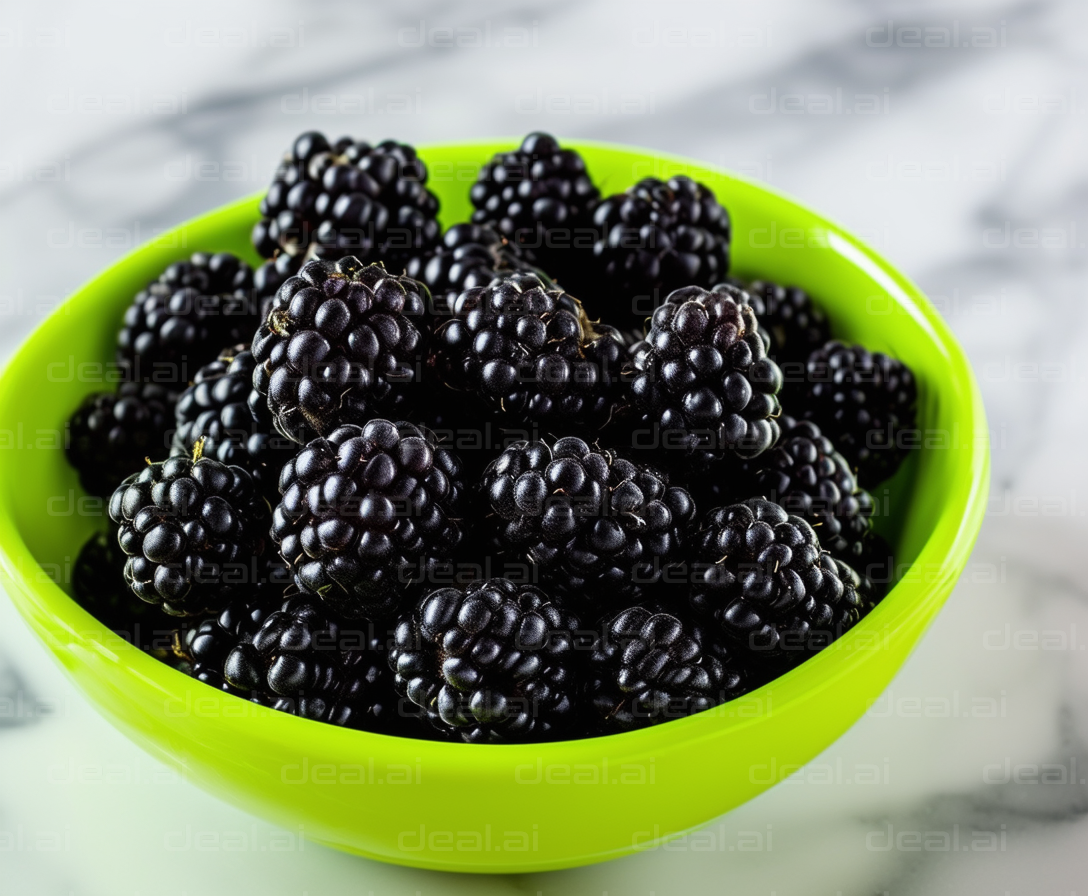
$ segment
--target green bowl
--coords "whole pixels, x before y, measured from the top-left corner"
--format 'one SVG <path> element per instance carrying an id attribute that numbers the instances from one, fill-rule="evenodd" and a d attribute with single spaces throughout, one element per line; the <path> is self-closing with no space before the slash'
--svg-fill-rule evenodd
<path id="1" fill-rule="evenodd" d="M 68 597 L 71 566 L 84 539 L 102 522 L 103 502 L 83 495 L 60 447 L 66 419 L 84 394 L 110 387 L 114 332 L 131 297 L 168 263 L 200 249 L 233 251 L 256 262 L 247 237 L 257 216 L 258 196 L 245 199 L 193 220 L 139 248 L 79 289 L 30 336 L 0 377 L 0 444 L 9 449 L 0 467 L 0 579 L 19 611 L 91 702 L 134 741 L 214 794 L 320 843 L 384 861 L 456 871 L 519 872 L 564 868 L 625 855 L 688 831 L 761 793 L 821 752 L 857 720 L 888 684 L 948 596 L 967 559 L 982 520 L 989 471 L 988 436 L 979 391 L 964 355 L 940 317 L 918 289 L 879 255 L 827 219 L 765 188 L 687 160 L 609 145 L 575 143 L 604 192 L 618 192 L 645 176 L 690 175 L 714 188 L 734 220 L 734 272 L 798 284 L 814 295 L 835 321 L 836 335 L 894 355 L 912 366 L 919 382 L 920 447 L 892 482 L 877 488 L 878 526 L 897 549 L 899 582 L 874 612 L 832 646 L 769 685 L 720 708 L 646 730 L 600 738 L 538 745 L 485 746 L 410 740 L 337 728 L 261 708 L 203 685 L 145 655 L 105 629 Z M 447 224 L 469 218 L 468 189 L 483 161 L 515 141 L 436 146 L 422 152 Z"/>

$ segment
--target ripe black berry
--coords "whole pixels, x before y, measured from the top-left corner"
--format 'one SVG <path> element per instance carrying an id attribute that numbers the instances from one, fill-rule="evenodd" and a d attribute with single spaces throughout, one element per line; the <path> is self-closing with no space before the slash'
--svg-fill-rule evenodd
<path id="1" fill-rule="evenodd" d="M 435 726 L 458 734 L 466 742 L 543 741 L 563 736 L 569 730 L 575 710 L 574 634 L 579 622 L 547 598 L 539 589 L 500 578 L 473 582 L 464 589 L 438 588 L 423 598 L 413 612 L 399 619 L 390 656 L 397 690 L 422 709 Z"/>
<path id="2" fill-rule="evenodd" d="M 361 424 L 381 413 L 396 413 L 408 407 L 421 372 L 421 336 L 416 324 L 426 310 L 427 290 L 411 278 L 392 276 L 380 265 L 364 266 L 351 256 L 337 262 L 311 261 L 281 286 L 266 319 L 253 339 L 252 353 L 257 364 L 252 384 L 265 399 L 278 431 L 301 444 L 316 435 L 325 435 L 344 424 Z"/>
<path id="3" fill-rule="evenodd" d="M 68 460 L 78 472 L 82 486 L 91 495 L 108 498 L 124 478 L 144 466 L 146 457 L 162 457 L 169 445 L 176 394 L 154 383 L 122 383 L 116 393 L 95 393 L 87 397 L 69 420 L 66 449 Z"/>
<path id="4" fill-rule="evenodd" d="M 432 434 L 412 424 L 376 419 L 361 427 L 348 424 L 310 443 L 283 467 L 280 480 L 282 498 L 273 515 L 272 533 L 300 588 L 325 600 L 337 612 L 349 618 L 377 618 L 395 609 L 413 583 L 432 575 L 435 565 L 451 557 L 463 534 L 458 518 L 462 484 L 459 462 L 453 453 L 436 445 Z"/>

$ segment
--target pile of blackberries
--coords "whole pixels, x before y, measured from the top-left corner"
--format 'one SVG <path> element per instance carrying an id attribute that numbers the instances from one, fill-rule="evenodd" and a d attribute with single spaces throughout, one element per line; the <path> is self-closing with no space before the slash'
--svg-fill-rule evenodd
<path id="1" fill-rule="evenodd" d="M 870 611 L 892 583 L 893 558 L 873 529 L 871 488 L 896 473 L 914 440 L 916 390 L 911 372 L 896 359 L 831 340 L 832 322 L 800 288 L 729 279 L 731 219 L 715 194 L 691 178 L 644 179 L 623 193 L 603 198 L 580 154 L 539 133 L 487 163 L 471 190 L 472 220 L 441 231 L 425 165 L 410 146 L 302 134 L 275 174 L 252 235 L 260 269 L 226 253 L 199 253 L 168 268 L 133 299 L 117 334 L 117 363 L 124 380 L 115 392 L 90 395 L 69 420 L 68 456 L 86 490 L 108 500 L 109 525 L 83 547 L 73 577 L 75 597 L 100 620 L 158 658 L 231 695 L 318 721 L 410 737 L 502 742 L 579 738 L 639 728 L 709 709 L 760 686 L 828 645 Z"/>

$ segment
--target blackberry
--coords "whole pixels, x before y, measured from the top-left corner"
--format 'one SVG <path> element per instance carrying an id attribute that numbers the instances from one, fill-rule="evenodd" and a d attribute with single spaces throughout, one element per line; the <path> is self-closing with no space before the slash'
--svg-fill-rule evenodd
<path id="1" fill-rule="evenodd" d="M 192 458 L 174 457 L 160 463 L 148 464 L 140 473 L 129 476 L 114 492 L 109 503 L 110 518 L 119 526 L 118 541 L 127 558 L 124 568 L 124 578 L 138 598 L 159 606 L 171 616 L 190 616 L 220 608 L 256 586 L 268 523 L 268 504 L 257 492 L 251 477 L 243 469 L 200 456 L 199 447 Z"/>
<path id="2" fill-rule="evenodd" d="M 88 494 L 107 498 L 125 477 L 141 468 L 147 456 L 160 456 L 168 446 L 176 394 L 154 383 L 121 383 L 116 393 L 95 393 L 87 397 L 69 419 L 66 441 L 66 456 L 78 473 L 81 484 Z"/>
<path id="3" fill-rule="evenodd" d="M 280 609 L 270 613 L 253 635 L 237 640 L 224 661 L 222 674 L 227 686 L 257 702 L 305 718 L 353 728 L 387 731 L 397 728 L 397 698 L 385 654 L 390 632 L 381 626 L 352 631 L 317 598 L 304 595 L 288 596 Z"/>
<path id="4" fill-rule="evenodd" d="M 859 564 L 867 553 L 874 503 L 868 492 L 861 488 L 847 462 L 812 421 L 784 417 L 779 420 L 782 432 L 775 447 L 755 459 L 723 471 L 719 481 L 711 483 L 711 491 L 717 499 L 729 504 L 754 496 L 761 496 L 783 507 L 787 512 L 801 517 L 816 529 L 822 547 L 837 558 L 852 564 Z"/>
<path id="5" fill-rule="evenodd" d="M 916 426 L 917 390 L 913 374 L 903 363 L 878 352 L 872 353 L 860 346 L 831 341 L 809 355 L 803 384 L 789 384 L 789 410 L 815 422 L 857 470 L 860 482 L 871 487 L 893 475 L 915 442 L 905 439 Z"/>
<path id="6" fill-rule="evenodd" d="M 365 265 L 351 257 L 335 262 L 312 260 L 280 287 L 267 317 L 254 338 L 251 351 L 257 364 L 252 385 L 266 400 L 277 431 L 299 443 L 330 433 L 342 424 L 361 424 L 382 413 L 406 410 L 421 371 L 421 336 L 415 322 L 425 313 L 427 290 L 411 278 L 392 276 L 380 265 Z"/>
<path id="7" fill-rule="evenodd" d="M 659 581 L 668 569 L 680 560 L 685 534 L 696 508 L 686 489 L 669 486 L 668 478 L 654 467 L 632 463 L 605 449 L 593 450 L 580 438 L 567 437 L 554 441 L 514 442 L 486 470 L 482 484 L 494 522 L 496 548 L 529 555 L 545 580 L 559 593 L 573 596 L 580 607 L 637 599 L 645 588 Z"/>
<path id="8" fill-rule="evenodd" d="M 436 245 L 441 231 L 436 218 L 439 206 L 438 198 L 426 188 L 427 168 L 411 146 L 387 140 L 375 146 L 345 137 L 332 144 L 317 131 L 300 134 L 276 171 L 271 185 L 260 206 L 261 220 L 253 227 L 252 242 L 259 254 L 270 258 L 278 251 L 290 256 L 305 256 L 308 252 L 329 260 L 353 256 L 368 262 L 383 261 L 392 272 L 400 271 L 410 258 Z"/>
<path id="9" fill-rule="evenodd" d="M 859 620 L 869 598 L 870 586 L 847 566 L 824 552 L 811 525 L 764 498 L 756 498 L 710 511 L 693 539 L 690 600 L 693 607 L 716 634 L 754 660 L 790 666 L 836 639 Z"/>
<path id="10" fill-rule="evenodd" d="M 570 731 L 575 709 L 574 640 L 579 621 L 556 605 L 539 589 L 500 578 L 473 581 L 465 589 L 441 588 L 426 595 L 412 613 L 399 618 L 389 658 L 398 691 L 421 709 L 436 727 L 458 734 L 466 743 L 553 740 Z"/>
<path id="11" fill-rule="evenodd" d="M 138 599 L 127 585 L 123 573 L 126 557 L 117 545 L 114 533 L 97 532 L 83 545 L 73 568 L 72 585 L 74 598 L 80 606 L 115 633 L 133 645 L 163 661 L 169 661 L 172 656 L 171 644 L 178 622 L 165 614 L 158 608 Z"/>
<path id="12" fill-rule="evenodd" d="M 620 368 L 625 355 L 623 344 L 614 328 L 589 322 L 579 302 L 557 288 L 549 288 L 535 274 L 514 274 L 486 287 L 469 289 L 457 298 L 453 316 L 434 331 L 430 361 L 439 379 L 452 389 L 469 392 L 507 424 L 535 423 L 544 426 L 597 430 L 609 419 L 618 393 Z"/>
<path id="13" fill-rule="evenodd" d="M 277 486 L 281 467 L 297 452 L 297 445 L 275 431 L 268 407 L 252 387 L 253 373 L 256 365 L 251 352 L 241 345 L 222 351 L 217 359 L 199 369 L 192 385 L 183 392 L 175 407 L 176 426 L 171 453 L 175 456 L 190 456 L 197 443 L 203 440 L 203 455 L 229 465 L 237 465 L 249 472 L 263 494 L 270 500 L 278 500 Z"/>
<path id="14" fill-rule="evenodd" d="M 706 710 L 741 695 L 747 690 L 746 673 L 725 647 L 704 643 L 705 635 L 673 615 L 638 606 L 624 610 L 605 622 L 589 656 L 586 697 L 602 734 L 625 731 L 657 724 Z"/>
<path id="15" fill-rule="evenodd" d="M 123 325 L 117 337 L 116 361 L 127 381 L 152 381 L 165 387 L 184 388 L 193 373 L 203 364 L 214 359 L 219 347 L 247 341 L 260 321 L 252 289 L 252 271 L 246 263 L 227 253 L 211 255 L 196 252 L 191 259 L 171 264 L 159 278 L 139 293 L 125 313 Z"/>
<path id="16" fill-rule="evenodd" d="M 695 286 L 674 291 L 654 313 L 648 338 L 634 350 L 630 394 L 641 423 L 651 429 L 662 448 L 702 467 L 730 452 L 742 458 L 755 457 L 770 447 L 778 438 L 779 391 L 783 382 L 780 369 L 766 354 L 755 315 L 744 292 L 728 286 L 712 292 Z"/>
<path id="17" fill-rule="evenodd" d="M 572 275 L 577 276 L 589 260 L 594 237 L 593 214 L 601 196 L 588 175 L 584 161 L 578 151 L 561 148 L 555 137 L 535 131 L 527 136 L 517 150 L 498 153 L 482 169 L 470 192 L 470 198 L 474 207 L 471 223 L 492 226 L 515 246 L 532 251 L 540 265 L 552 276 L 564 280 Z"/>
<path id="18" fill-rule="evenodd" d="M 598 276 L 597 286 L 609 301 L 608 309 L 592 309 L 624 327 L 640 327 L 666 294 L 686 286 L 709 287 L 727 274 L 730 256 L 730 216 L 707 187 L 682 174 L 665 181 L 647 177 L 623 193 L 604 198 L 596 210 L 593 223 L 598 236 L 593 248 Z"/>
<path id="19" fill-rule="evenodd" d="M 411 258 L 406 267 L 406 275 L 426 285 L 431 293 L 434 305 L 431 312 L 440 319 L 452 313 L 457 297 L 467 289 L 488 286 L 495 278 L 514 272 L 533 272 L 532 255 L 526 250 L 520 250 L 491 228 L 479 224 L 461 223 L 453 226 L 446 231 L 441 242 L 432 253 Z"/>
<path id="20" fill-rule="evenodd" d="M 377 618 L 395 609 L 412 583 L 431 577 L 437 565 L 452 556 L 463 535 L 458 517 L 462 488 L 459 460 L 453 453 L 436 445 L 433 434 L 412 424 L 376 419 L 361 427 L 348 424 L 310 443 L 283 467 L 280 480 L 282 498 L 273 515 L 272 534 L 302 591 L 319 596 L 336 612 L 349 618 Z"/>
<path id="21" fill-rule="evenodd" d="M 238 644 L 251 638 L 259 629 L 268 615 L 279 605 L 275 600 L 270 601 L 267 594 L 254 593 L 245 598 L 234 601 L 221 611 L 201 619 L 178 636 L 174 651 L 182 658 L 187 674 L 213 687 L 238 695 L 243 694 L 224 679 L 224 668 L 227 658 Z"/>
<path id="22" fill-rule="evenodd" d="M 804 362 L 812 351 L 820 347 L 831 338 L 829 321 L 823 312 L 815 306 L 807 293 L 797 286 L 784 286 L 765 280 L 756 280 L 745 285 L 733 280 L 724 285 L 742 287 L 749 295 L 762 331 L 768 335 L 770 340 L 769 354 L 779 363 L 790 362 Z"/>

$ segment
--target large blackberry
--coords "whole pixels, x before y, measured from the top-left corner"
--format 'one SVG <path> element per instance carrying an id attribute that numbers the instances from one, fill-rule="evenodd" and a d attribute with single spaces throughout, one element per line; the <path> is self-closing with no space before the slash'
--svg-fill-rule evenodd
<path id="1" fill-rule="evenodd" d="M 160 463 L 148 464 L 141 472 L 128 477 L 114 492 L 109 503 L 110 518 L 119 526 L 118 541 L 128 558 L 124 568 L 125 580 L 140 599 L 160 606 L 170 615 L 189 616 L 220 608 L 258 585 L 269 515 L 268 505 L 245 470 L 200 456 L 199 447 L 192 458 L 174 457 Z"/>
<path id="2" fill-rule="evenodd" d="M 780 505 L 789 513 L 800 516 L 817 530 L 821 546 L 837 558 L 855 565 L 860 564 L 868 549 L 874 503 L 869 493 L 860 487 L 848 464 L 814 422 L 783 417 L 779 420 L 782 432 L 775 447 L 754 459 L 721 470 L 718 478 L 710 483 L 712 494 L 721 503 L 731 503 L 759 495 Z"/>
<path id="3" fill-rule="evenodd" d="M 386 627 L 368 625 L 365 630 L 348 628 L 319 598 L 303 595 L 288 596 L 281 608 L 270 614 L 250 637 L 238 639 L 226 657 L 221 671 L 226 684 L 241 694 L 273 708 L 306 718 L 354 728 L 391 731 L 398 727 L 397 696 L 393 689 L 386 652 L 391 633 Z"/>
<path id="4" fill-rule="evenodd" d="M 168 447 L 176 394 L 155 383 L 121 383 L 117 392 L 90 394 L 68 420 L 66 439 L 66 453 L 69 461 L 79 474 L 81 484 L 89 494 L 108 498 L 123 479 L 143 466 L 147 456 L 161 456 Z"/>
<path id="5" fill-rule="evenodd" d="M 579 622 L 535 587 L 497 578 L 472 582 L 465 589 L 441 588 L 426 595 L 412 613 L 402 616 L 396 626 L 394 645 L 389 657 L 398 691 L 419 707 L 438 728 L 454 731 L 466 742 L 541 741 L 559 738 L 569 730 L 575 711 L 574 636 Z"/>
<path id="6" fill-rule="evenodd" d="M 707 637 L 701 630 L 691 628 L 676 616 L 635 605 L 604 622 L 590 653 L 585 695 L 602 733 L 630 730 L 684 717 L 713 707 L 743 694 L 747 688 L 746 673 L 724 645 L 704 643 Z"/>
<path id="7" fill-rule="evenodd" d="M 246 263 L 227 253 L 210 254 L 196 253 L 189 260 L 171 264 L 159 278 L 139 293 L 125 313 L 123 325 L 117 336 L 116 360 L 127 381 L 152 381 L 163 386 L 183 388 L 201 365 L 213 359 L 220 347 L 247 341 L 259 322 L 259 311 L 252 289 L 252 271 Z"/>
<path id="8" fill-rule="evenodd" d="M 411 258 L 406 267 L 406 275 L 424 283 L 430 291 L 434 307 L 430 310 L 435 317 L 443 318 L 452 314 L 457 297 L 467 289 L 488 286 L 495 278 L 514 272 L 533 272 L 532 257 L 528 251 L 519 249 L 491 228 L 479 224 L 461 223 L 449 228 L 433 252 Z"/>
<path id="9" fill-rule="evenodd" d="M 401 270 L 409 258 L 436 245 L 440 232 L 436 218 L 440 202 L 426 187 L 427 169 L 411 146 L 387 140 L 375 146 L 345 137 L 331 144 L 321 133 L 307 132 L 299 136 L 277 170 L 260 208 L 262 217 L 253 230 L 252 241 L 259 254 L 267 258 L 279 251 L 291 256 L 304 256 L 308 249 L 319 257 L 334 260 L 352 255 L 368 262 L 383 261 L 393 273 Z"/>
<path id="10" fill-rule="evenodd" d="M 531 250 L 539 263 L 550 275 L 563 280 L 586 265 L 594 242 L 593 213 L 600 199 L 599 192 L 590 179 L 583 159 L 576 150 L 561 148 L 555 137 L 535 131 L 526 136 L 518 150 L 498 153 L 482 169 L 469 195 L 475 208 L 471 222 L 492 226 L 514 245 Z"/>
<path id="11" fill-rule="evenodd" d="M 690 495 L 684 488 L 669 486 L 667 477 L 653 467 L 634 464 L 605 449 L 593 450 L 580 438 L 567 437 L 554 441 L 518 441 L 507 447 L 485 472 L 483 486 L 496 527 L 494 534 L 497 549 L 528 554 L 546 580 L 560 593 L 572 595 L 580 605 L 597 606 L 639 598 L 645 588 L 659 581 L 669 568 L 682 559 L 681 550 L 695 507 Z"/>
<path id="12" fill-rule="evenodd" d="M 455 316 L 440 326 L 434 334 L 430 361 L 442 381 L 455 390 L 470 392 L 508 424 L 530 423 L 586 430 L 599 429 L 609 418 L 617 395 L 621 363 L 625 356 L 623 344 L 614 328 L 590 322 L 576 299 L 543 283 L 535 274 L 514 274 L 486 287 L 470 289 L 458 296 L 454 310 Z"/>
<path id="13" fill-rule="evenodd" d="M 381 413 L 397 413 L 406 408 L 421 373 L 421 336 L 415 322 L 423 316 L 427 300 L 427 289 L 410 278 L 393 276 L 380 265 L 365 265 L 351 257 L 335 262 L 312 260 L 280 287 L 268 315 L 253 340 L 252 353 L 257 364 L 252 384 L 266 400 L 277 430 L 299 443 L 331 432 L 343 424 L 361 424 Z"/>
<path id="14" fill-rule="evenodd" d="M 739 457 L 754 457 L 769 448 L 778 438 L 779 391 L 783 382 L 780 369 L 767 355 L 755 316 L 744 292 L 724 285 L 715 292 L 692 286 L 672 292 L 654 313 L 648 338 L 634 350 L 630 393 L 642 424 L 648 427 L 659 447 L 701 467 L 730 451 Z"/>
<path id="15" fill-rule="evenodd" d="M 844 564 L 823 551 L 815 532 L 807 522 L 764 498 L 753 498 L 741 503 L 714 509 L 706 517 L 693 537 L 690 598 L 693 608 L 721 635 L 747 656 L 770 663 L 793 664 L 830 643 L 855 624 L 865 609 L 871 587 Z"/>
<path id="16" fill-rule="evenodd" d="M 608 307 L 590 309 L 623 327 L 641 326 L 668 293 L 682 287 L 695 285 L 708 288 L 727 274 L 730 255 L 730 216 L 707 187 L 682 174 L 664 181 L 652 177 L 643 179 L 628 190 L 602 200 L 593 217 L 597 238 L 594 248 L 599 287 L 607 298 Z"/>
<path id="17" fill-rule="evenodd" d="M 297 451 L 297 444 L 276 432 L 266 404 L 252 387 L 253 373 L 256 365 L 251 352 L 241 345 L 221 351 L 219 357 L 199 370 L 192 385 L 182 393 L 175 407 L 176 426 L 171 453 L 176 456 L 189 456 L 197 443 L 203 440 L 202 454 L 226 464 L 238 465 L 249 472 L 264 495 L 271 500 L 278 500 L 277 485 L 281 468 Z"/>
<path id="18" fill-rule="evenodd" d="M 917 389 L 912 372 L 901 362 L 879 352 L 872 353 L 860 346 L 832 341 L 810 354 L 806 366 L 804 383 L 787 383 L 787 410 L 816 422 L 838 449 L 857 469 L 860 482 L 870 487 L 894 474 L 910 449 L 919 443 L 915 437 Z"/>
<path id="19" fill-rule="evenodd" d="M 395 609 L 412 583 L 431 576 L 436 565 L 450 557 L 461 541 L 462 531 L 458 516 L 462 485 L 459 461 L 454 453 L 435 445 L 433 434 L 412 424 L 376 419 L 361 427 L 348 424 L 310 443 L 283 467 L 280 480 L 282 498 L 273 515 L 272 534 L 300 589 L 319 596 L 343 616 L 377 618 Z"/>
<path id="20" fill-rule="evenodd" d="M 83 545 L 73 567 L 72 584 L 73 596 L 81 607 L 128 642 L 164 661 L 168 661 L 172 656 L 173 635 L 179 621 L 164 614 L 160 609 L 137 598 L 127 584 L 123 573 L 126 557 L 117 545 L 114 533 L 97 532 Z"/>
<path id="21" fill-rule="evenodd" d="M 769 355 L 780 364 L 787 362 L 804 362 L 812 351 L 820 347 L 831 338 L 829 322 L 823 312 L 815 306 L 807 293 L 797 286 L 784 286 L 765 280 L 757 280 L 746 284 L 731 280 L 726 284 L 743 288 L 749 295 L 761 329 L 770 339 Z"/>

